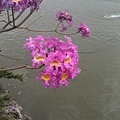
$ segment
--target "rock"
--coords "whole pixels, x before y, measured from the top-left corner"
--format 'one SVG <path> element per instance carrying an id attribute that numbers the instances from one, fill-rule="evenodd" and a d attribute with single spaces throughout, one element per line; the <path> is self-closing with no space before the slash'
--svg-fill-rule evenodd
<path id="1" fill-rule="evenodd" d="M 12 97 L 8 90 L 3 89 L 1 85 L 0 86 L 0 120 L 32 120 L 30 117 L 24 114 L 23 109 L 22 107 L 18 105 L 14 98 L 12 98 Z"/>

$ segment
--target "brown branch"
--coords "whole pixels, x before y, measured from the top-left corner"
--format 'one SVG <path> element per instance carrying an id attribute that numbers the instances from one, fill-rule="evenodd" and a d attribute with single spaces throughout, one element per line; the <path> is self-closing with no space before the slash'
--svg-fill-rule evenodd
<path id="1" fill-rule="evenodd" d="M 56 30 L 55 32 L 61 35 L 68 35 L 69 36 L 73 35 L 78 34 L 78 32 L 72 33 L 63 33 L 59 32 Z"/>
<path id="2" fill-rule="evenodd" d="M 1 29 L 5 29 L 9 24 L 10 26 L 10 23 L 14 22 L 12 21 L 8 21 L 10 22 L 6 22 L 8 23 L 4 25 Z M 22 13 L 21 11 L 15 19 L 14 18 L 15 21 L 22 15 L 24 11 L 22 11 Z M 1 31 L 1 30 L 0 29 L 0 31 Z"/>
<path id="3" fill-rule="evenodd" d="M 61 35 L 70 35 L 68 36 L 78 34 L 78 32 L 72 33 L 63 33 L 58 31 L 58 28 L 61 22 L 59 22 L 55 30 L 55 32 Z"/>
<path id="4" fill-rule="evenodd" d="M 55 32 L 55 30 L 36 30 L 25 27 L 20 27 L 17 29 L 22 29 L 34 32 Z"/>
<path id="5" fill-rule="evenodd" d="M 0 22 L 8 23 L 8 22 L 4 20 L 0 20 Z"/>
<path id="6" fill-rule="evenodd" d="M 28 25 L 27 28 L 31 26 L 33 24 L 44 15 L 46 14 L 41 14 L 41 15 Z M 48 12 L 47 10 L 46 13 Z"/>
<path id="7" fill-rule="evenodd" d="M 9 10 L 7 10 L 7 14 L 8 22 L 10 22 Z"/>
<path id="8" fill-rule="evenodd" d="M 15 26 L 7 29 L 4 29 L 0 30 L 0 33 L 7 32 L 12 30 L 16 28 Z"/>
<path id="9" fill-rule="evenodd" d="M 7 71 L 15 70 L 24 68 L 29 69 L 39 69 L 43 67 L 44 65 L 44 64 L 39 67 L 37 68 L 30 67 L 32 66 L 24 65 L 16 67 L 8 68 L 0 69 L 0 72 Z"/>
<path id="10" fill-rule="evenodd" d="M 33 13 L 35 10 L 34 10 L 30 11 L 30 12 L 21 22 L 17 25 L 16 26 L 17 28 L 23 24 Z"/>
<path id="11" fill-rule="evenodd" d="M 12 10 L 12 16 L 13 22 L 13 26 L 15 26 L 15 22 L 14 13 L 13 6 L 11 10 Z"/>
<path id="12" fill-rule="evenodd" d="M 9 59 L 16 60 L 22 60 L 20 59 L 19 59 L 11 57 L 1 54 L 0 55 L 1 56 Z M 0 52 L 2 52 L 1 49 Z"/>
<path id="13" fill-rule="evenodd" d="M 111 38 L 113 39 L 110 39 L 104 42 L 101 46 L 101 47 L 95 50 L 91 51 L 81 51 L 77 53 L 80 53 L 86 54 L 95 53 L 101 50 L 107 42 L 109 42 L 115 39 L 116 38 Z"/>
<path id="14" fill-rule="evenodd" d="M 15 21 L 22 15 L 25 10 L 23 10 L 23 11 L 19 13 L 19 14 L 15 19 Z"/>
<path id="15" fill-rule="evenodd" d="M 5 29 L 1 29 L 0 32 L 1 33 L 13 30 L 13 29 L 17 28 L 23 24 L 33 13 L 35 10 L 34 10 L 30 11 L 30 12 L 18 25 L 10 27 L 11 28 Z"/>
<path id="16" fill-rule="evenodd" d="M 56 32 L 61 22 L 59 22 L 55 29 Z"/>
<path id="17" fill-rule="evenodd" d="M 57 30 L 60 24 L 60 22 L 59 22 L 56 27 L 55 30 L 37 30 L 29 28 L 29 26 L 25 27 L 20 26 L 22 27 L 18 27 L 18 29 L 23 29 L 34 32 L 54 32 L 61 35 L 69 35 L 67 36 L 78 34 L 80 32 L 70 33 L 64 33 L 60 32 Z M 31 25 L 31 24 L 30 23 L 30 25 Z"/>
<path id="18" fill-rule="evenodd" d="M 69 35 L 67 36 L 78 34 L 78 32 L 72 33 L 63 33 L 59 32 L 55 29 L 56 30 L 36 30 L 25 27 L 20 27 L 17 29 L 23 29 L 34 32 L 54 32 L 61 35 Z"/>
<path id="19" fill-rule="evenodd" d="M 24 23 L 29 17 L 29 15 L 30 15 L 36 10 L 33 10 L 29 13 L 31 14 L 28 14 L 27 18 L 26 18 L 15 27 L 14 26 L 10 28 L 6 29 L 5 29 L 9 24 L 13 22 L 14 25 L 14 21 L 16 21 L 22 14 L 25 10 L 24 10 L 21 12 L 20 13 L 16 18 L 15 17 L 13 21 L 10 21 L 1 28 L 0 33 L 9 31 L 14 29 L 18 27 Z M 43 0 L 40 0 L 40 2 L 41 4 Z"/>

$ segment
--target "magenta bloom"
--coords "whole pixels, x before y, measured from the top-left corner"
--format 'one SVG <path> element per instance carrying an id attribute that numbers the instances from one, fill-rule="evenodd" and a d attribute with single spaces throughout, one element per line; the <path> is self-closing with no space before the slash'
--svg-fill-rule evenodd
<path id="1" fill-rule="evenodd" d="M 39 53 L 37 49 L 36 51 L 32 51 L 32 58 L 33 56 L 32 62 L 32 66 L 35 68 L 37 68 L 44 64 L 46 59 L 46 51 L 42 51 Z"/>
<path id="2" fill-rule="evenodd" d="M 37 39 L 31 38 L 31 36 L 28 40 L 27 38 L 27 42 L 24 44 L 23 48 L 24 47 L 25 50 L 26 48 L 26 46 L 29 50 L 33 51 L 31 50 L 35 50 L 39 47 L 36 46 L 39 44 L 39 40 Z"/>
<path id="3" fill-rule="evenodd" d="M 3 10 L 4 8 L 8 10 L 12 8 L 14 8 L 12 9 L 16 12 L 22 11 L 28 8 L 30 8 L 30 10 L 38 10 L 39 8 L 39 6 L 41 2 L 41 0 L 1 0 L 0 5 L 0 12 L 2 7 Z"/>
<path id="4" fill-rule="evenodd" d="M 44 70 L 40 71 L 40 75 L 36 78 L 41 81 L 45 87 L 48 87 L 56 89 L 61 86 L 68 86 L 70 82 L 70 80 L 76 77 L 77 77 L 78 74 L 80 74 L 80 68 L 78 68 L 79 57 L 78 50 L 78 46 L 72 43 L 72 39 L 69 37 L 65 36 L 67 42 L 63 41 L 58 38 L 53 36 L 54 37 L 46 36 L 47 37 L 40 36 L 35 37 L 37 38 L 32 38 L 30 37 L 25 44 L 24 47 L 25 49 L 26 47 L 31 51 L 32 59 L 32 64 L 33 68 L 38 68 L 42 65 L 44 65 Z"/>
<path id="5" fill-rule="evenodd" d="M 40 72 L 40 77 L 37 77 L 37 79 L 42 81 L 43 85 L 46 87 L 50 87 L 50 84 L 52 80 L 52 76 L 50 71 L 44 71 L 46 70 Z"/>
<path id="6" fill-rule="evenodd" d="M 23 48 L 25 49 L 27 48 L 31 51 L 40 50 L 44 49 L 42 48 L 45 47 L 44 39 L 43 36 L 38 36 L 35 38 L 31 38 L 31 37 L 26 40 L 27 41 L 24 45 Z"/>
<path id="7" fill-rule="evenodd" d="M 65 11 L 61 11 L 57 12 L 56 17 L 58 22 L 59 21 L 60 21 L 62 25 L 62 30 L 61 31 L 63 32 L 69 28 L 70 27 L 72 27 L 73 23 L 72 17 L 66 9 Z M 64 24 L 64 20 L 68 25 L 69 26 L 65 26 Z"/>
<path id="8" fill-rule="evenodd" d="M 55 51 L 56 47 L 56 45 L 57 47 L 59 43 L 59 39 L 56 37 L 52 37 L 48 36 L 44 38 L 45 40 L 45 47 L 46 45 L 48 49 L 49 48 L 51 51 Z"/>
<path id="9" fill-rule="evenodd" d="M 88 37 L 89 39 L 90 35 L 90 30 L 87 26 L 86 24 L 82 23 L 80 23 L 78 27 L 78 32 L 81 33 L 83 38 L 87 38 Z"/>

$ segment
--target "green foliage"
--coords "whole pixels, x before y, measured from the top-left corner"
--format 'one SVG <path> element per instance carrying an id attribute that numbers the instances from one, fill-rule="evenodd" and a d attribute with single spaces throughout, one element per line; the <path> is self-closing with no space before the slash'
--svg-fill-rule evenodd
<path id="1" fill-rule="evenodd" d="M 10 98 L 11 98 L 11 95 L 8 93 L 0 93 L 0 109 L 1 107 L 5 107 L 5 106 Z"/>
<path id="2" fill-rule="evenodd" d="M 15 120 L 14 116 L 11 114 L 5 114 L 5 108 L 7 104 L 8 104 L 11 97 L 10 93 L 0 93 L 0 120 Z"/>
<path id="3" fill-rule="evenodd" d="M 9 71 L 1 71 L 0 74 L 0 78 L 1 78 L 13 79 L 11 78 L 16 79 L 22 82 L 23 82 L 23 74 L 15 74 Z M 2 67 L 1 69 L 3 69 Z"/>
<path id="4" fill-rule="evenodd" d="M 0 120 L 16 120 L 14 114 L 9 114 L 11 113 L 6 114 L 5 112 L 6 108 L 5 108 L 8 104 L 10 100 L 11 96 L 11 94 L 9 93 L 2 92 L 2 87 L 0 87 Z M 19 81 L 23 82 L 23 74 L 15 74 L 10 71 L 6 71 L 8 70 L 4 71 L 0 71 L 0 78 L 15 79 L 19 80 Z M 0 69 L 4 69 L 5 68 L 0 68 Z"/>

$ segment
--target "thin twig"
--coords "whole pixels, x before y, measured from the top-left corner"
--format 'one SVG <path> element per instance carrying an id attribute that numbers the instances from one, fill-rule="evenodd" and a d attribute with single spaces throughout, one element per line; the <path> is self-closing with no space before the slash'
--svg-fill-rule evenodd
<path id="1" fill-rule="evenodd" d="M 44 64 L 39 67 L 37 68 L 30 67 L 32 66 L 24 65 L 16 67 L 8 68 L 0 69 L 0 72 L 7 71 L 15 70 L 24 68 L 29 69 L 39 69 L 43 67 L 44 65 Z"/>
<path id="2" fill-rule="evenodd" d="M 19 13 L 19 14 L 15 19 L 15 21 L 22 15 L 25 10 L 23 10 L 23 11 Z"/>
<path id="3" fill-rule="evenodd" d="M 12 14 L 13 24 L 13 28 L 15 26 L 15 22 L 14 13 L 13 6 L 11 10 L 12 10 Z"/>
<path id="4" fill-rule="evenodd" d="M 21 22 L 17 25 L 16 26 L 17 28 L 23 24 L 33 13 L 35 10 L 34 10 L 30 11 L 30 12 Z"/>
<path id="5" fill-rule="evenodd" d="M 9 59 L 16 60 L 22 60 L 20 59 L 19 59 L 11 57 L 1 54 L 0 55 L 1 56 Z M 0 50 L 0 52 L 1 52 L 1 51 Z"/>
<path id="6" fill-rule="evenodd" d="M 44 31 L 40 30 L 36 30 L 25 27 L 18 27 L 18 29 L 23 29 L 34 32 L 55 32 L 55 30 L 42 30 Z"/>
<path id="7" fill-rule="evenodd" d="M 6 23 L 1 29 L 4 29 L 9 25 L 11 25 L 9 24 L 13 22 L 14 21 L 10 21 Z M 14 18 L 15 21 L 22 15 L 24 11 L 22 11 L 22 13 L 21 11 L 15 19 Z M 1 33 L 1 30 L 0 31 Z"/>
<path id="8" fill-rule="evenodd" d="M 35 10 L 32 10 L 20 23 L 18 25 L 10 27 L 11 28 L 5 29 L 1 29 L 0 32 L 1 33 L 13 30 L 13 29 L 17 28 L 23 24 L 33 13 Z"/>
<path id="9" fill-rule="evenodd" d="M 57 31 L 58 28 L 61 22 L 60 21 L 56 27 L 55 31 Z"/>
<path id="10" fill-rule="evenodd" d="M 9 10 L 7 10 L 7 14 L 8 22 L 10 22 Z"/>
<path id="11" fill-rule="evenodd" d="M 57 33 L 61 35 L 66 35 L 70 36 L 73 35 L 78 34 L 78 32 L 72 33 L 65 33 L 59 32 L 55 29 L 56 30 L 37 30 L 25 27 L 18 27 L 18 29 L 23 29 L 34 32 L 39 32 L 37 33 L 42 32 L 53 32 Z"/>
<path id="12" fill-rule="evenodd" d="M 59 32 L 56 30 L 55 32 L 61 35 L 68 35 L 69 36 L 73 35 L 78 34 L 78 32 L 72 33 L 63 33 Z"/>
<path id="13" fill-rule="evenodd" d="M 8 22 L 4 20 L 0 20 L 0 22 L 8 23 Z"/>
<path id="14" fill-rule="evenodd" d="M 27 28 L 31 26 L 33 24 L 41 17 L 46 14 L 41 14 L 40 16 L 28 25 Z M 46 13 L 48 12 L 47 10 Z"/>
<path id="15" fill-rule="evenodd" d="M 114 40 L 116 38 L 111 38 L 113 39 L 110 39 L 103 43 L 100 48 L 97 49 L 92 51 L 81 51 L 77 53 L 80 53 L 86 54 L 95 53 L 101 50 L 107 42 Z"/>

